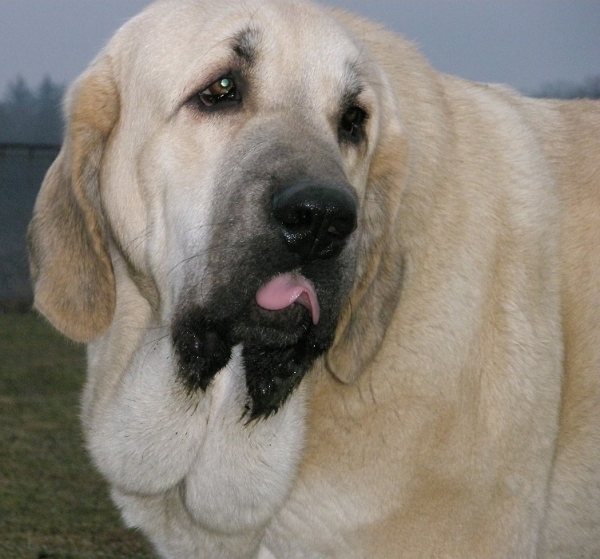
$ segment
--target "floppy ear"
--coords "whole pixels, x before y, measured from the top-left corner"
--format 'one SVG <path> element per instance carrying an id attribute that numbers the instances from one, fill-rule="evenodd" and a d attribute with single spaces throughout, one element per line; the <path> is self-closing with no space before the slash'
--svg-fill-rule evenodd
<path id="1" fill-rule="evenodd" d="M 108 249 L 107 234 L 102 212 L 99 187 L 99 171 L 105 145 L 119 115 L 119 97 L 110 66 L 110 60 L 106 56 L 99 59 L 71 88 L 67 104 L 67 127 L 65 140 L 58 156 L 47 173 L 37 198 L 28 232 L 30 267 L 34 288 L 34 306 L 62 333 L 79 342 L 88 342 L 98 336 L 110 325 L 114 312 L 116 295 L 114 274 Z"/>
<path id="2" fill-rule="evenodd" d="M 359 246 L 358 274 L 348 303 L 342 313 L 334 342 L 326 357 L 326 367 L 340 382 L 353 383 L 375 356 L 382 343 L 400 296 L 404 264 L 396 230 L 398 223 L 397 216 L 406 175 L 408 145 L 405 137 L 397 131 L 386 143 L 394 149 L 380 149 L 378 156 L 374 159 L 366 193 L 361 227 L 362 236 Z"/>

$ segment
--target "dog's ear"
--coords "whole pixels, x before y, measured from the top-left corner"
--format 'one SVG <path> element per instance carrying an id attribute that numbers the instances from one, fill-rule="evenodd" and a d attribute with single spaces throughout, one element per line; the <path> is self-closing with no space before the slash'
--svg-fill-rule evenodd
<path id="1" fill-rule="evenodd" d="M 119 115 L 119 97 L 109 58 L 105 56 L 96 61 L 70 89 L 66 106 L 67 127 L 62 149 L 47 173 L 37 198 L 32 219 L 28 231 L 28 240 L 31 274 L 34 287 L 34 306 L 62 333 L 79 342 L 88 342 L 101 334 L 110 324 L 114 314 L 116 295 L 114 274 L 109 253 L 106 229 L 102 213 L 99 185 L 99 172 L 105 145 Z"/>
<path id="2" fill-rule="evenodd" d="M 400 201 L 407 173 L 408 145 L 406 138 L 400 131 L 400 126 L 394 126 L 395 130 L 385 143 L 394 149 L 381 148 L 374 159 L 363 206 L 360 243 L 358 247 L 358 274 L 348 303 L 344 308 L 332 347 L 326 355 L 326 367 L 340 381 L 346 383 L 354 382 L 365 368 L 374 358 L 382 343 L 400 297 L 404 264 L 397 230 Z"/>

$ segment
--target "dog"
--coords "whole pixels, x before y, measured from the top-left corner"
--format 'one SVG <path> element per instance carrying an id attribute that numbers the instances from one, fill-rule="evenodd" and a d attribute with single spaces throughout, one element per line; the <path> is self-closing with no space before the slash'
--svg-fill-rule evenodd
<path id="1" fill-rule="evenodd" d="M 109 485 L 126 524 L 140 529 L 164 558 L 345 558 L 600 558 L 600 104 L 590 101 L 533 100 L 503 87 L 473 83 L 436 72 L 409 43 L 371 21 L 299 0 L 249 0 L 214 3 L 203 0 L 161 0 L 124 25 L 66 95 L 67 136 L 43 183 L 28 232 L 36 308 L 65 336 L 88 344 L 88 374 L 81 407 L 88 452 Z"/>

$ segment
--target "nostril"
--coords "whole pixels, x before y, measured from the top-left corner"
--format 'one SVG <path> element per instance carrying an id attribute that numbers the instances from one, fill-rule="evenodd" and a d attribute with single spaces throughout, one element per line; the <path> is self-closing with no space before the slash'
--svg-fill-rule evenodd
<path id="1" fill-rule="evenodd" d="M 327 230 L 327 234 L 333 238 L 340 239 L 344 239 L 353 232 L 356 227 L 356 218 L 354 214 L 348 214 L 348 215 L 332 220 L 329 224 Z"/>
<path id="2" fill-rule="evenodd" d="M 348 187 L 296 183 L 277 192 L 273 198 L 273 215 L 281 230 L 288 249 L 304 258 L 328 258 L 337 255 L 342 249 L 348 237 L 356 228 L 357 212 L 355 197 Z"/>

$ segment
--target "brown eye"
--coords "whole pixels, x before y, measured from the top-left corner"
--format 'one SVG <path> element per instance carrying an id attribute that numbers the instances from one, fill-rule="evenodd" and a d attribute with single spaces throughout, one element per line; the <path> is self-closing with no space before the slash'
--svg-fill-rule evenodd
<path id="1" fill-rule="evenodd" d="M 207 88 L 197 95 L 203 106 L 208 107 L 212 107 L 222 102 L 239 101 L 239 98 L 236 86 L 233 78 L 226 76 L 220 78 L 214 82 Z"/>
<path id="2" fill-rule="evenodd" d="M 225 77 L 217 81 L 210 85 L 208 89 L 203 92 L 215 96 L 223 96 L 228 94 L 234 87 L 233 81 L 229 78 Z"/>

